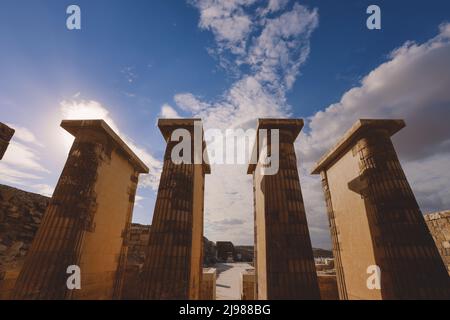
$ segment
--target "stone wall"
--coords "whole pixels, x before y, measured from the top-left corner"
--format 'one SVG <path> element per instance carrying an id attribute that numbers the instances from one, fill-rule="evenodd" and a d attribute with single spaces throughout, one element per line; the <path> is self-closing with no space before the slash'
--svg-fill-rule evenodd
<path id="1" fill-rule="evenodd" d="M 122 299 L 131 300 L 139 299 L 139 290 L 140 276 L 145 259 L 145 250 L 148 244 L 150 229 L 151 225 L 132 224 L 128 244 L 129 246 L 127 258 L 127 264 L 125 274 L 124 285 L 122 291 Z"/>
<path id="2" fill-rule="evenodd" d="M 435 242 L 444 263 L 450 276 L 450 210 L 447 211 L 444 211 L 425 215 L 425 220 Z"/>
<path id="3" fill-rule="evenodd" d="M 0 185 L 0 299 L 8 299 L 20 271 L 26 255 L 39 226 L 43 215 L 50 199 L 44 196 L 19 190 L 8 186 Z"/>
<path id="4" fill-rule="evenodd" d="M 214 268 L 203 268 L 203 272 L 200 291 L 200 300 L 216 300 L 216 269 Z"/>

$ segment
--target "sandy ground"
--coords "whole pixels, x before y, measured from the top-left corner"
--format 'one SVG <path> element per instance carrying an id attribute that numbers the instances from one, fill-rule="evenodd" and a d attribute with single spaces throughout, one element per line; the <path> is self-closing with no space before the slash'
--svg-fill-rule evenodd
<path id="1" fill-rule="evenodd" d="M 247 269 L 253 268 L 247 263 L 219 263 L 215 265 L 218 276 L 216 280 L 216 300 L 241 300 L 240 294 L 241 296 L 240 290 L 241 272 Z"/>

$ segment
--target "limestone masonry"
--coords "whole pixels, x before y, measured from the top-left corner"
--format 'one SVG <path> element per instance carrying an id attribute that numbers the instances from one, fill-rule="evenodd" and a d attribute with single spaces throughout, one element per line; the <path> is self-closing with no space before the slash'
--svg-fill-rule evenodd
<path id="1" fill-rule="evenodd" d="M 160 119 L 158 125 L 167 143 L 163 166 L 148 244 L 147 255 L 143 268 L 143 278 L 141 292 L 141 299 L 199 299 L 201 286 L 202 268 L 203 222 L 205 175 L 210 173 L 210 166 L 205 163 L 195 164 L 195 159 L 203 159 L 203 153 L 206 147 L 203 140 L 203 147 L 199 150 L 202 154 L 195 154 L 194 141 L 195 122 L 201 122 L 197 119 Z M 172 160 L 172 149 L 179 143 L 170 139 L 172 132 L 177 129 L 185 129 L 190 133 L 191 141 L 191 155 L 190 163 L 175 164 Z"/>
<path id="2" fill-rule="evenodd" d="M 303 120 L 297 119 L 258 119 L 258 135 L 254 147 L 259 159 L 262 146 L 259 145 L 259 129 L 267 129 L 270 135 L 272 129 L 279 130 L 279 169 L 276 175 L 263 175 L 260 170 L 263 162 L 259 161 L 257 165 L 250 164 L 247 172 L 253 176 L 255 237 L 255 267 L 256 277 L 255 296 L 258 300 L 275 299 L 320 299 L 320 295 L 314 260 L 297 167 L 297 160 L 294 147 L 294 143 L 303 126 Z M 268 140 L 268 148 L 270 153 L 272 142 Z"/>
<path id="3" fill-rule="evenodd" d="M 450 280 L 399 161 L 390 137 L 403 128 L 406 124 L 401 120 L 359 120 L 343 137 L 318 163 L 312 172 L 321 175 L 331 229 L 340 299 L 450 299 Z M 381 270 L 381 287 L 375 290 L 367 285 L 368 271 L 373 265 Z"/>
<path id="4" fill-rule="evenodd" d="M 110 128 L 103 120 L 84 120 L 82 121 L 63 121 L 61 126 L 72 134 L 75 138 L 66 163 L 42 222 L 34 239 L 14 288 L 13 299 L 114 299 L 120 297 L 123 283 L 127 253 L 127 239 L 131 221 L 139 173 L 147 173 L 148 169 Z M 80 266 L 83 283 L 81 290 L 68 290 L 66 283 L 68 266 Z"/>
<path id="5" fill-rule="evenodd" d="M 430 230 L 436 245 L 443 260 L 449 274 L 450 276 L 450 211 L 445 211 L 441 212 L 438 212 L 425 215 L 425 220 Z"/>
<path id="6" fill-rule="evenodd" d="M 217 285 L 220 299 L 225 289 L 221 279 L 236 266 L 235 261 L 247 261 L 239 278 L 228 287 L 238 292 L 243 300 L 300 299 L 344 300 L 351 299 L 450 299 L 450 211 L 431 213 L 423 216 L 398 159 L 391 137 L 405 126 L 404 121 L 363 119 L 356 122 L 342 138 L 315 166 L 312 174 L 321 174 L 334 252 L 312 248 L 301 188 L 294 144 L 303 126 L 302 119 L 258 119 L 258 129 L 266 129 L 271 137 L 267 139 L 268 154 L 263 153 L 258 131 L 254 147 L 258 160 L 274 159 L 272 148 L 277 145 L 270 134 L 279 131 L 279 170 L 271 175 L 263 171 L 271 165 L 261 162 L 248 165 L 248 173 L 253 177 L 255 245 L 237 246 L 228 241 L 211 242 L 203 236 L 205 177 L 212 172 L 207 157 L 203 157 L 206 148 L 200 119 L 160 119 L 158 125 L 167 144 L 157 197 L 151 226 L 131 223 L 136 191 L 140 174 L 148 173 L 148 168 L 103 120 L 65 120 L 60 125 L 75 137 L 64 167 L 51 198 L 0 185 L 0 300 L 17 299 L 45 300 L 60 299 L 100 300 L 123 299 L 164 299 L 215 300 Z M 179 128 L 190 134 L 190 163 L 173 161 L 172 152 L 178 150 L 180 141 L 171 140 L 172 133 Z M 15 130 L 0 123 L 0 160 L 4 154 Z M 82 286 L 74 291 L 68 288 L 69 267 L 79 267 Z M 195 148 L 196 134 L 200 134 L 200 148 Z"/>

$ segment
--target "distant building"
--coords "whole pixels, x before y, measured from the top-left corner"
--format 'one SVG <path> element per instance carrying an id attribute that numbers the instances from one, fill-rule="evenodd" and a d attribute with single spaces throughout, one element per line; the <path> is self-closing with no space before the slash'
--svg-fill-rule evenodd
<path id="1" fill-rule="evenodd" d="M 234 260 L 236 252 L 235 253 L 235 248 L 232 242 L 226 241 L 218 241 L 217 243 L 216 241 L 217 255 L 217 259 L 220 261 L 227 262 L 231 262 L 228 260 Z"/>

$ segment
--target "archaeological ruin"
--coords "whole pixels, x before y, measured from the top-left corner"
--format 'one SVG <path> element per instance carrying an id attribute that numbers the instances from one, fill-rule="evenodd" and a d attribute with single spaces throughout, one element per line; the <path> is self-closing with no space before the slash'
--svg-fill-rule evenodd
<path id="1" fill-rule="evenodd" d="M 450 211 L 448 210 L 446 211 L 431 213 L 425 215 L 425 220 L 434 240 L 443 261 L 450 276 Z"/>
<path id="2" fill-rule="evenodd" d="M 359 120 L 327 154 L 322 157 L 313 170 L 312 174 L 321 174 L 331 230 L 338 282 L 340 299 L 450 299 L 450 280 L 420 210 L 397 156 L 391 137 L 406 125 L 403 120 Z M 371 271 L 377 266 L 381 272 L 379 287 L 371 287 L 366 283 Z"/>
<path id="3" fill-rule="evenodd" d="M 167 143 L 164 159 L 163 170 L 161 176 L 149 239 L 146 259 L 144 264 L 141 294 L 141 299 L 199 299 L 200 295 L 202 271 L 202 254 L 205 175 L 210 173 L 210 165 L 204 160 L 203 153 L 206 147 L 203 137 L 203 131 L 200 119 L 160 119 L 158 125 Z M 171 138 L 174 131 L 180 129 L 189 133 L 191 150 L 188 161 L 177 164 L 173 161 L 172 152 L 179 142 Z M 200 136 L 202 145 L 199 149 L 195 147 L 196 125 L 200 125 Z"/>
<path id="4" fill-rule="evenodd" d="M 285 299 L 291 300 L 300 299 L 320 299 L 320 295 L 314 261 L 312 248 L 297 167 L 297 158 L 295 152 L 294 143 L 303 126 L 303 120 L 297 119 L 259 119 L 256 139 L 254 149 L 258 157 L 258 162 L 248 166 L 248 174 L 252 174 L 253 178 L 255 241 L 255 291 L 255 296 L 258 300 Z M 265 142 L 266 146 L 261 145 L 259 137 L 261 128 L 267 130 L 268 136 L 272 137 L 271 130 L 278 130 L 279 136 L 279 171 L 273 175 L 266 175 L 262 169 L 267 164 L 260 159 L 263 148 L 267 147 L 267 157 L 278 151 L 271 149 L 274 143 L 270 138 Z"/>
<path id="5" fill-rule="evenodd" d="M 61 126 L 75 137 L 62 173 L 39 228 L 30 248 L 14 288 L 12 299 L 115 299 L 120 298 L 127 254 L 127 239 L 130 226 L 139 174 L 148 173 L 148 169 L 141 161 L 103 120 L 68 120 L 62 122 Z M 69 290 L 67 285 L 68 271 L 71 266 L 79 266 L 83 283 L 82 290 Z"/>
<path id="6" fill-rule="evenodd" d="M 303 127 L 301 119 L 259 119 L 254 151 L 257 161 L 248 166 L 248 174 L 253 176 L 255 246 L 238 246 L 229 241 L 211 242 L 203 236 L 205 176 L 211 174 L 201 119 L 160 119 L 158 125 L 166 144 L 162 172 L 151 226 L 131 223 L 139 175 L 148 173 L 149 169 L 111 128 L 102 120 L 64 120 L 60 126 L 75 137 L 52 198 L 0 185 L 0 300 L 16 299 L 45 300 L 53 299 L 80 300 L 144 299 L 159 300 L 216 300 L 216 281 L 224 270 L 214 268 L 217 263 L 249 262 L 250 266 L 239 273 L 239 295 L 242 300 L 305 299 L 340 300 L 355 299 L 450 299 L 450 211 L 422 215 L 399 161 L 391 137 L 406 125 L 402 120 L 359 120 L 315 166 L 312 174 L 321 174 L 333 245 L 333 252 L 312 248 L 301 188 L 294 144 Z M 4 154 L 15 130 L 0 123 L 0 157 Z M 68 285 L 75 266 L 79 268 L 82 286 L 72 291 Z M 381 271 L 380 288 L 372 288 L 367 284 L 374 266 Z M 275 151 L 279 147 L 277 172 L 265 171 Z M 189 150 L 179 148 L 180 140 L 179 130 L 189 134 Z M 269 132 L 266 141 L 260 139 L 260 129 Z M 173 152 L 189 162 L 178 162 L 173 159 Z M 271 132 L 279 132 L 277 139 Z"/>

